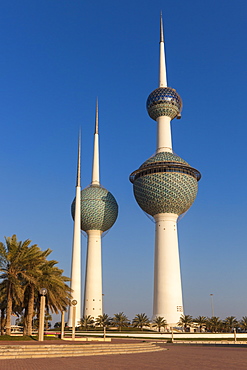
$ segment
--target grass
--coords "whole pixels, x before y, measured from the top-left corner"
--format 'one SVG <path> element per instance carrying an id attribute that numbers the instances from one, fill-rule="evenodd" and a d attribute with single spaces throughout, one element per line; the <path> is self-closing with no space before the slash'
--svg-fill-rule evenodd
<path id="1" fill-rule="evenodd" d="M 29 336 L 15 336 L 5 335 L 1 335 L 0 337 L 0 341 L 29 341 L 33 340 L 33 338 Z"/>
<path id="2" fill-rule="evenodd" d="M 19 336 L 1 335 L 0 337 L 0 341 L 36 341 L 38 340 L 38 336 L 27 336 L 25 335 Z M 53 340 L 61 340 L 61 339 L 55 336 L 44 336 L 44 340 L 46 341 Z"/>

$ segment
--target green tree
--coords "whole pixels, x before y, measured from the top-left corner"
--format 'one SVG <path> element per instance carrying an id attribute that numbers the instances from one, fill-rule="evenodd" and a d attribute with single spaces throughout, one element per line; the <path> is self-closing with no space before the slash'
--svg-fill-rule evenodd
<path id="1" fill-rule="evenodd" d="M 136 314 L 135 318 L 132 321 L 132 325 L 135 327 L 140 328 L 143 332 L 143 327 L 146 326 L 148 326 L 150 324 L 150 320 L 145 313 L 140 313 L 142 314 Z"/>
<path id="2" fill-rule="evenodd" d="M 223 322 L 225 329 L 226 332 L 232 332 L 234 328 L 238 327 L 239 324 L 235 316 L 228 316 L 230 317 L 226 317 L 226 318 Z"/>
<path id="3" fill-rule="evenodd" d="M 51 325 L 50 321 L 52 320 L 52 316 L 47 312 L 46 311 L 44 318 L 44 326 L 45 330 L 48 330 Z"/>
<path id="4" fill-rule="evenodd" d="M 128 327 L 128 326 L 130 323 L 127 317 L 123 312 L 118 312 L 120 313 L 114 314 L 113 321 L 112 319 L 113 324 L 117 327 L 120 332 L 121 332 L 121 331 L 123 327 Z"/>
<path id="5" fill-rule="evenodd" d="M 15 320 L 15 325 L 17 325 L 23 327 L 24 325 L 24 317 L 25 316 L 21 315 Z"/>
<path id="6" fill-rule="evenodd" d="M 94 326 L 94 320 L 92 316 L 90 315 L 86 316 L 83 316 L 80 321 L 80 326 L 87 331 L 90 328 Z"/>
<path id="7" fill-rule="evenodd" d="M 193 319 L 191 315 L 181 315 L 180 319 L 178 323 L 179 324 L 177 325 L 182 327 L 185 332 L 187 328 L 190 327 L 193 322 Z"/>
<path id="8" fill-rule="evenodd" d="M 61 322 L 57 322 L 54 324 L 54 328 L 59 329 L 61 329 Z"/>
<path id="9" fill-rule="evenodd" d="M 214 317 L 209 318 L 207 321 L 207 326 L 210 331 L 215 332 L 215 333 L 220 331 L 222 324 L 222 322 L 220 318 L 218 317 L 212 316 Z"/>
<path id="10" fill-rule="evenodd" d="M 27 239 L 23 242 L 18 242 L 15 234 L 11 237 L 5 238 L 5 244 L 0 243 L 0 269 L 1 273 L 0 278 L 5 285 L 6 289 L 6 334 L 10 336 L 11 330 L 11 316 L 13 309 L 13 305 L 19 306 L 22 304 L 24 296 L 24 281 L 35 281 L 31 273 L 30 275 L 30 263 L 33 258 L 33 253 L 36 248 L 36 245 L 29 247 L 31 241 Z"/>
<path id="11" fill-rule="evenodd" d="M 202 328 L 205 327 L 206 327 L 207 321 L 207 317 L 203 316 L 199 316 L 193 320 L 199 325 L 200 331 L 201 332 L 202 332 Z"/>
<path id="12" fill-rule="evenodd" d="M 50 260 L 45 262 L 41 267 L 41 274 L 38 281 L 37 290 L 36 310 L 39 311 L 39 304 L 40 298 L 37 291 L 41 288 L 47 288 L 46 301 L 46 306 L 47 312 L 51 311 L 51 313 L 58 313 L 65 310 L 70 303 L 71 297 L 71 288 L 67 284 L 71 279 L 63 275 L 63 270 L 55 266 L 58 262 L 54 260 Z"/>
<path id="13" fill-rule="evenodd" d="M 158 316 L 157 315 L 153 321 L 153 325 L 154 327 L 158 327 L 158 328 L 159 333 L 162 327 L 166 328 L 167 326 L 167 322 L 164 317 Z"/>
<path id="14" fill-rule="evenodd" d="M 47 262 L 46 260 L 47 256 L 52 252 L 49 248 L 43 252 L 41 250 L 36 244 L 29 249 L 33 249 L 32 253 L 32 257 L 29 262 L 29 266 L 27 265 L 28 276 L 32 277 L 24 283 L 24 314 L 25 318 L 24 323 L 24 334 L 28 335 L 32 335 L 32 324 L 33 318 L 35 314 L 34 308 L 35 300 L 35 294 L 37 297 L 40 282 L 42 275 L 42 269 L 43 265 Z"/>
<path id="15" fill-rule="evenodd" d="M 32 323 L 34 315 L 39 313 L 39 290 L 42 286 L 47 289 L 46 306 L 47 312 L 51 311 L 57 313 L 62 310 L 65 310 L 69 303 L 71 296 L 70 294 L 71 290 L 66 283 L 70 280 L 68 277 L 63 276 L 63 271 L 56 266 L 57 262 L 53 260 L 47 262 L 47 257 L 51 252 L 50 248 L 42 252 L 37 245 L 30 245 L 31 241 L 28 239 L 23 242 L 18 242 L 15 234 L 11 237 L 5 238 L 5 244 L 0 242 L 0 269 L 1 273 L 0 294 L 1 301 L 0 305 L 2 326 L 0 327 L 3 331 L 3 322 L 6 321 L 6 334 L 10 334 L 11 330 L 11 315 L 13 311 L 19 315 L 21 315 L 24 308 L 24 334 L 32 335 Z M 4 317 L 6 312 L 6 320 Z"/>
<path id="16" fill-rule="evenodd" d="M 108 316 L 108 315 L 104 313 L 103 315 L 100 315 L 96 318 L 95 323 L 96 326 L 99 326 L 104 328 L 104 327 L 106 328 L 110 326 L 112 322 L 112 318 Z"/>
<path id="17" fill-rule="evenodd" d="M 241 329 L 243 329 L 246 333 L 247 329 L 247 316 L 243 316 L 241 320 L 240 321 L 240 325 Z"/>

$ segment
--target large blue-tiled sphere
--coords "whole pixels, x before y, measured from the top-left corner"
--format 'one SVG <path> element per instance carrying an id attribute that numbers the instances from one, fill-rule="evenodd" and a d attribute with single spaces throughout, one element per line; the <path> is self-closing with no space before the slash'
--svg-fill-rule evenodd
<path id="1" fill-rule="evenodd" d="M 200 178 L 200 173 L 189 165 L 186 161 L 172 153 L 168 152 L 161 152 L 150 158 L 136 171 L 135 171 L 130 175 L 130 179 L 134 186 L 134 195 L 138 204 L 144 211 L 152 216 L 161 213 L 171 213 L 179 215 L 185 212 L 190 208 L 196 197 L 198 189 L 198 185 L 197 183 Z"/>
<path id="2" fill-rule="evenodd" d="M 159 87 L 152 92 L 148 97 L 146 105 L 148 113 L 151 118 L 155 120 L 161 116 L 167 116 L 172 119 L 180 115 L 182 108 L 182 101 L 179 95 L 176 90 L 169 87 Z"/>
<path id="3" fill-rule="evenodd" d="M 118 215 L 118 205 L 113 195 L 109 191 L 102 187 L 98 186 L 89 186 L 81 191 L 81 229 L 85 231 L 90 230 L 101 230 L 102 232 L 106 231 L 112 227 L 116 220 Z M 74 220 L 75 202 L 75 198 L 71 206 L 72 212 L 72 216 Z"/>

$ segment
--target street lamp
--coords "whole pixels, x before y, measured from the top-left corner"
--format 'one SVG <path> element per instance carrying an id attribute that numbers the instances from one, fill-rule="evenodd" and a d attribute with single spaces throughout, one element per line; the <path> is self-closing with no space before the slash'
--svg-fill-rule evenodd
<path id="1" fill-rule="evenodd" d="M 44 323 L 45 305 L 45 296 L 47 293 L 47 289 L 45 288 L 41 288 L 39 292 L 41 296 L 40 303 L 40 307 L 39 324 L 38 341 L 43 341 L 44 339 Z"/>
<path id="2" fill-rule="evenodd" d="M 210 294 L 211 299 L 211 303 L 212 317 L 214 317 L 214 307 L 213 294 Z"/>
<path id="3" fill-rule="evenodd" d="M 61 312 L 61 339 L 64 339 L 64 334 L 65 318 L 65 312 L 63 309 Z"/>
<path id="4" fill-rule="evenodd" d="M 77 300 L 73 300 L 71 301 L 72 309 L 72 340 L 75 340 L 75 326 L 76 312 L 76 308 Z"/>

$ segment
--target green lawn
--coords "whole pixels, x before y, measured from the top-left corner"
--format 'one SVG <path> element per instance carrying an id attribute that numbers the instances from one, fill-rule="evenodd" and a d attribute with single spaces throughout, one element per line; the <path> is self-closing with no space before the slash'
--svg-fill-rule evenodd
<path id="1" fill-rule="evenodd" d="M 38 340 L 38 336 L 17 336 L 1 335 L 0 337 L 0 341 L 31 341 L 35 340 L 36 341 Z M 44 336 L 44 340 L 61 340 L 58 337 L 54 336 Z"/>

